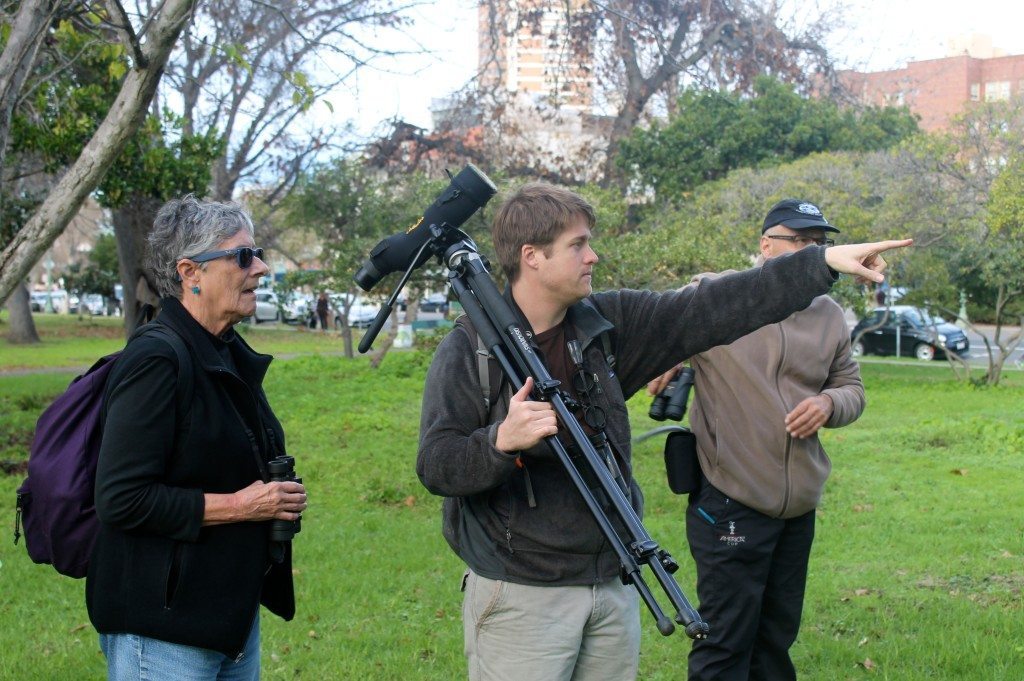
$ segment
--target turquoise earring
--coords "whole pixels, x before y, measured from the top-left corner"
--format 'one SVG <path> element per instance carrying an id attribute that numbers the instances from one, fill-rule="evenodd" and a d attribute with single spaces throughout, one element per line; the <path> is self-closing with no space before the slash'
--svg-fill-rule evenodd
<path id="1" fill-rule="evenodd" d="M 193 294 L 198 296 L 200 293 L 200 287 L 198 285 L 191 287 L 191 290 Z"/>

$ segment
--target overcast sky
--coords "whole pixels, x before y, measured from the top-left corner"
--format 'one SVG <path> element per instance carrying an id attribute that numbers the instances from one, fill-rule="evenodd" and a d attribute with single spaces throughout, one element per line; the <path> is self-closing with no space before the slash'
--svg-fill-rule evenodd
<path id="1" fill-rule="evenodd" d="M 1024 54 L 1024 3 L 1019 0 L 833 0 L 847 7 L 846 28 L 834 34 L 830 47 L 840 65 L 875 70 L 898 68 L 910 60 L 932 59 L 946 56 L 948 38 L 972 32 L 990 35 L 994 45 L 1012 54 Z M 387 72 L 369 69 L 361 71 L 349 90 L 331 98 L 336 115 L 354 119 L 361 133 L 368 134 L 379 121 L 395 116 L 428 129 L 431 124 L 429 110 L 431 97 L 442 97 L 462 85 L 473 73 L 476 62 L 476 36 L 477 16 L 475 0 L 438 0 L 417 14 L 415 36 L 431 54 L 403 59 L 390 66 Z M 805 8 L 815 0 L 792 0 Z M 819 0 L 818 4 L 831 4 L 830 0 Z"/>

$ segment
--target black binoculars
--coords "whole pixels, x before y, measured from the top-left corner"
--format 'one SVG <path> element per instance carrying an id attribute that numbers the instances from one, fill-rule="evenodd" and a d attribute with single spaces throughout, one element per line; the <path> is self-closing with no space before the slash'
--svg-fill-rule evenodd
<path id="1" fill-rule="evenodd" d="M 268 467 L 270 480 L 278 482 L 287 481 L 292 481 L 302 484 L 302 479 L 295 476 L 294 465 L 294 457 L 282 455 L 269 460 Z M 270 536 L 271 541 L 280 542 L 289 542 L 301 529 L 301 518 L 293 521 L 276 519 L 271 521 Z"/>
<path id="2" fill-rule="evenodd" d="M 686 411 L 690 390 L 694 382 L 694 370 L 689 367 L 684 367 L 677 372 L 675 376 L 662 392 L 654 397 L 649 412 L 649 418 L 658 421 L 670 420 L 681 421 Z"/>

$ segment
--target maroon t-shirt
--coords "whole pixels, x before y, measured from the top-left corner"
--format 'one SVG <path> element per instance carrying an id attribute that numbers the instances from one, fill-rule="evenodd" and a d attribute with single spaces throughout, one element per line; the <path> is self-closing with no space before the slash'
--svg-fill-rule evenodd
<path id="1" fill-rule="evenodd" d="M 575 389 L 572 378 L 576 368 L 568 349 L 564 322 L 555 327 L 534 336 L 534 341 L 540 352 L 541 357 L 553 378 L 561 382 L 560 389 L 575 399 L 581 398 Z M 577 420 L 588 434 L 596 432 L 586 424 L 579 413 L 575 413 Z M 559 428 L 560 434 L 564 432 L 564 428 L 560 424 Z"/>

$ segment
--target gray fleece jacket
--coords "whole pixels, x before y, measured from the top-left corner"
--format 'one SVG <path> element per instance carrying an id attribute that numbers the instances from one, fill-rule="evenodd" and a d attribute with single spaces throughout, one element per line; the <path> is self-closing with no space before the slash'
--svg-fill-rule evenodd
<path id="1" fill-rule="evenodd" d="M 857 363 L 851 358 L 849 332 L 841 307 L 825 295 L 814 299 L 808 307 L 775 324 L 766 325 L 728 345 L 719 346 L 691 357 L 690 362 L 695 371 L 695 391 L 689 422 L 696 437 L 702 470 L 712 485 L 730 497 L 768 516 L 784 518 L 796 517 L 815 509 L 832 466 L 816 434 L 807 439 L 794 439 L 785 431 L 785 416 L 804 399 L 824 393 L 832 399 L 833 412 L 825 427 L 841 427 L 859 418 L 865 406 L 865 396 Z M 694 281 L 704 282 L 719 275 L 703 275 Z"/>
<path id="2" fill-rule="evenodd" d="M 525 452 L 504 452 L 495 448 L 497 427 L 508 413 L 506 399 L 486 410 L 479 382 L 475 341 L 458 325 L 439 345 L 427 375 L 422 405 L 417 473 L 428 491 L 446 497 L 443 506 L 443 533 L 450 546 L 474 572 L 488 578 L 534 585 L 588 585 L 618 578 L 619 564 L 583 501 L 549 447 L 543 442 Z M 837 275 L 825 264 L 823 247 L 809 247 L 793 254 L 774 258 L 762 266 L 667 293 L 627 290 L 598 293 L 588 298 L 594 307 L 576 304 L 565 317 L 584 347 L 584 364 L 599 376 L 601 391 L 594 399 L 607 413 L 606 434 L 621 460 L 622 473 L 633 491 L 631 500 L 638 513 L 642 513 L 642 496 L 632 478 L 630 436 L 626 399 L 679 361 L 717 345 L 730 343 L 765 324 L 781 321 L 829 290 Z M 613 327 L 616 367 L 609 367 L 597 335 Z M 537 503 L 532 508 L 526 500 L 526 472 Z M 522 454 L 525 470 L 516 466 L 516 454 Z"/>

